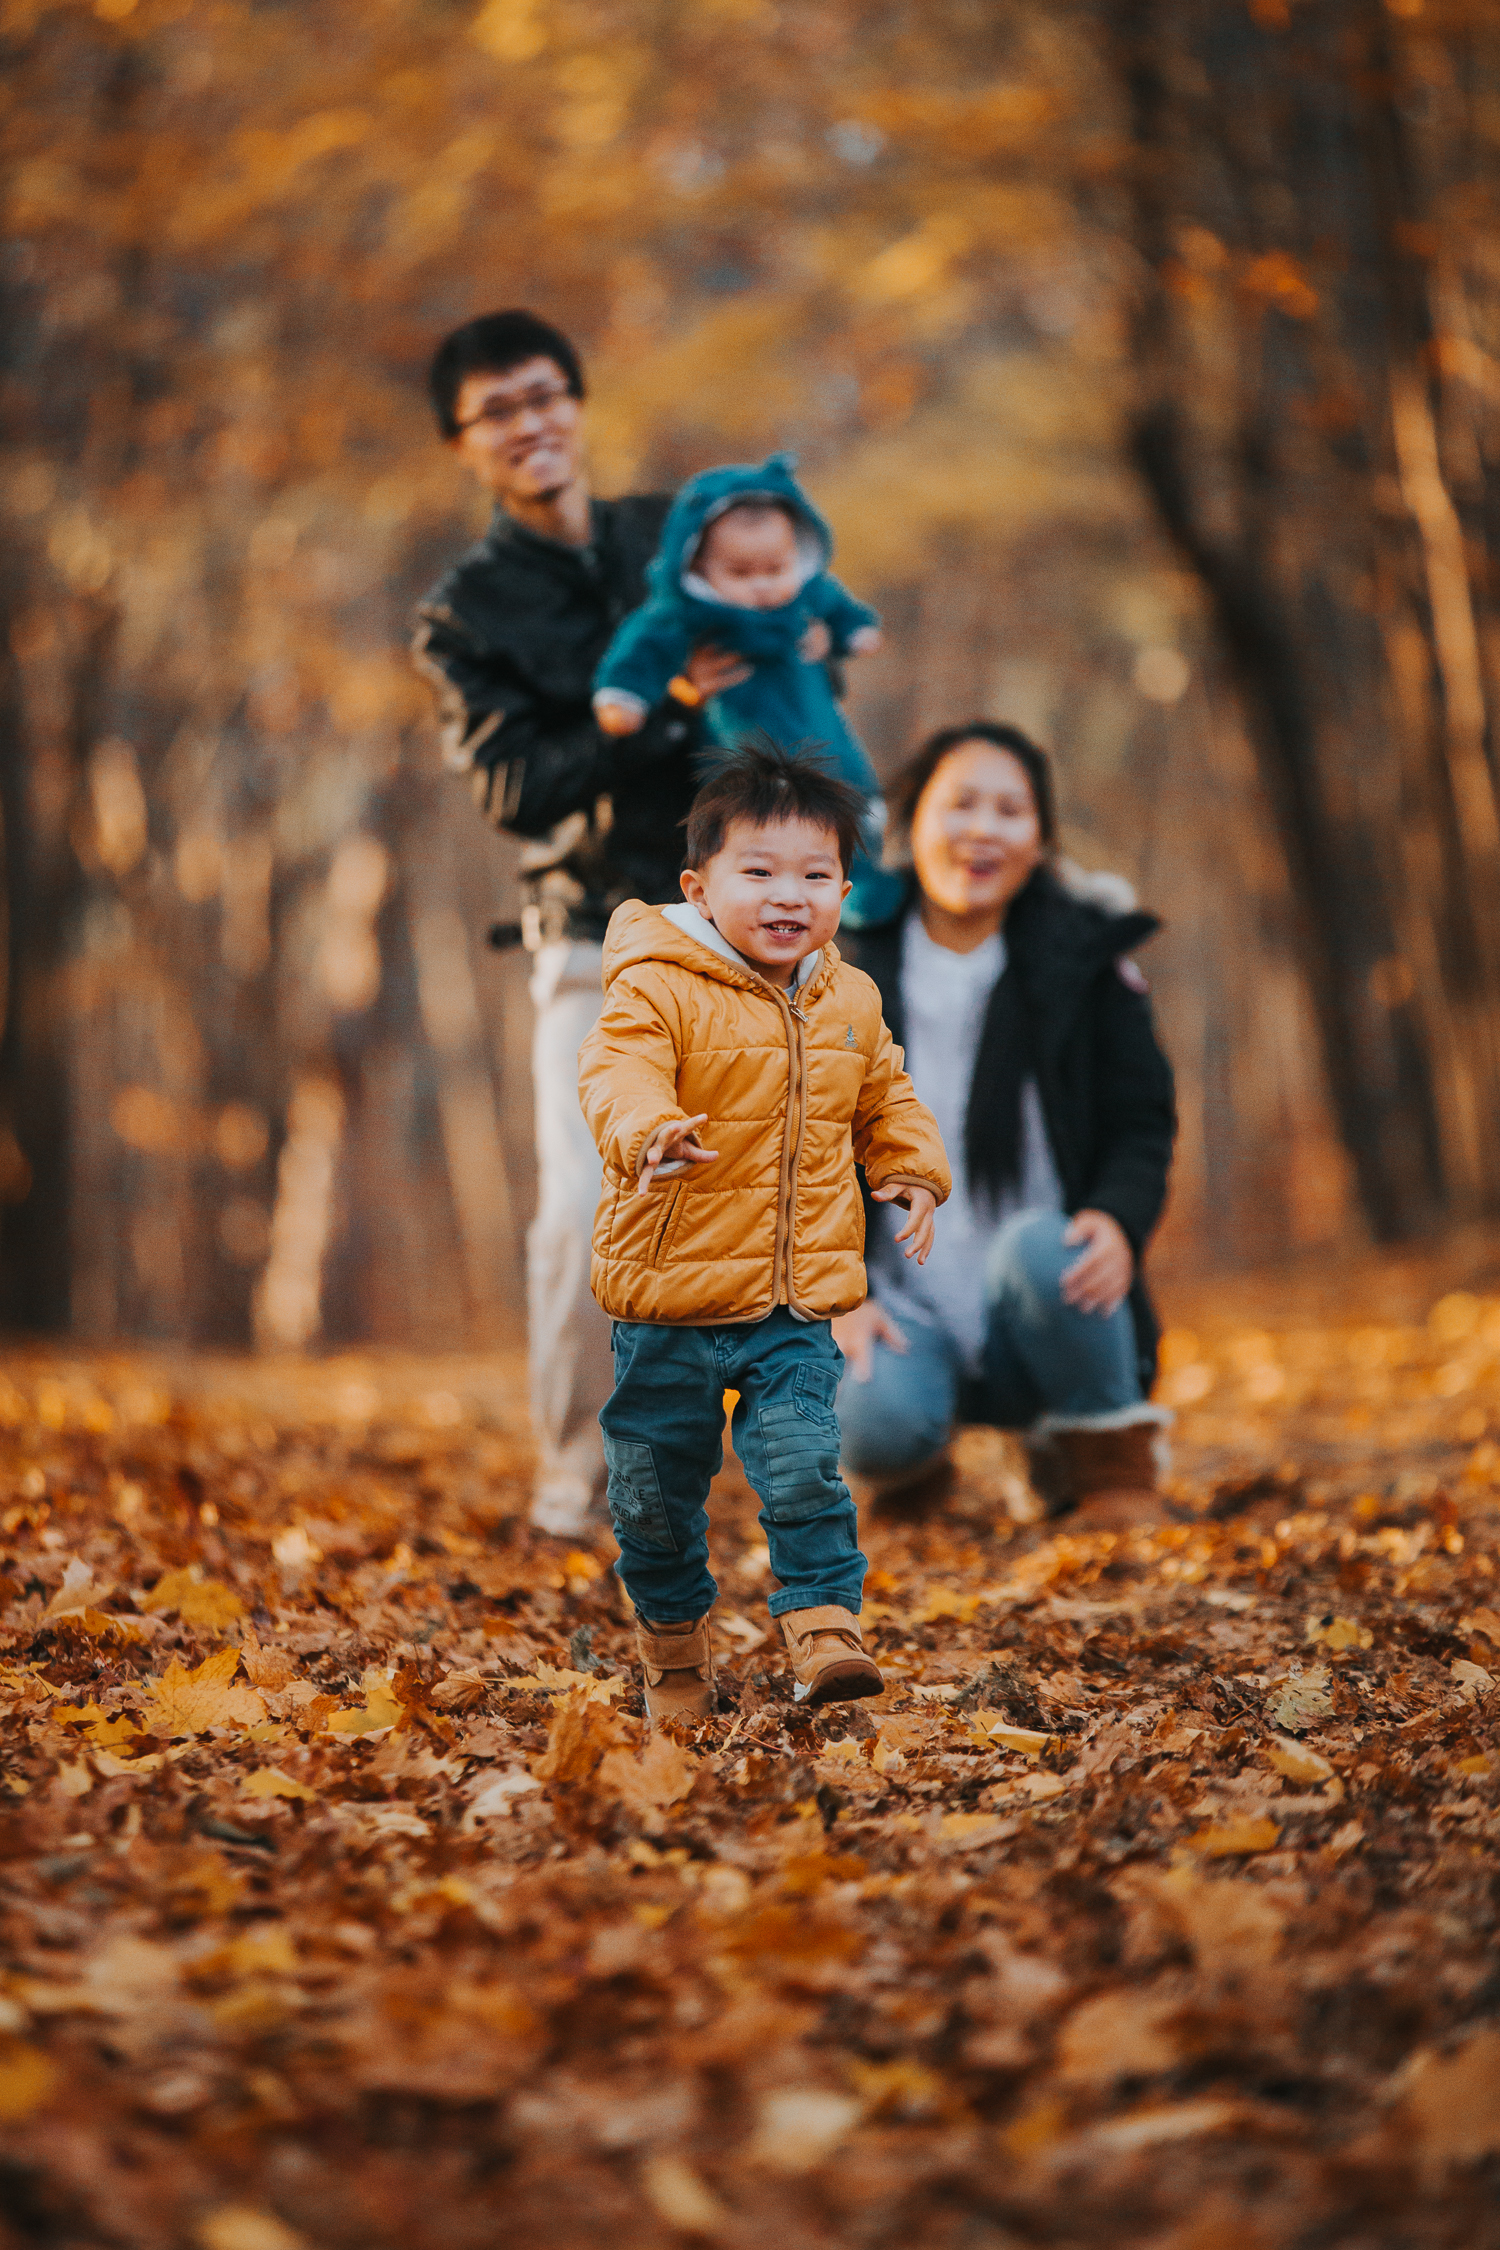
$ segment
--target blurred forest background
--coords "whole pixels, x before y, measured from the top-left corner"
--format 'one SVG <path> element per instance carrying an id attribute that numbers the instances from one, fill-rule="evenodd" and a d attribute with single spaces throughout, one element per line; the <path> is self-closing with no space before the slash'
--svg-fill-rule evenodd
<path id="1" fill-rule="evenodd" d="M 411 603 L 484 519 L 430 425 L 422 375 L 438 336 L 473 312 L 527 303 L 574 332 L 587 355 L 597 489 L 664 485 L 709 462 L 792 445 L 838 533 L 841 574 L 888 613 L 888 649 L 855 682 L 855 714 L 887 771 L 929 726 L 981 712 L 1021 722 L 1057 751 L 1073 856 L 1127 873 L 1168 924 L 1147 960 L 1184 1096 L 1182 1158 L 1157 1270 L 1210 1271 L 1476 1220 L 1500 1209 L 1500 842 L 1491 723 L 1500 683 L 1499 11 L 1474 0 L 353 0 L 2 0 L 5 204 L 0 684 L 7 970 L 0 1079 L 1 1323 L 77 1334 L 278 1347 L 356 1339 L 438 1346 L 514 1336 L 531 1176 L 525 963 L 486 951 L 485 926 L 508 908 L 510 852 L 440 766 L 428 696 L 404 652 Z"/>

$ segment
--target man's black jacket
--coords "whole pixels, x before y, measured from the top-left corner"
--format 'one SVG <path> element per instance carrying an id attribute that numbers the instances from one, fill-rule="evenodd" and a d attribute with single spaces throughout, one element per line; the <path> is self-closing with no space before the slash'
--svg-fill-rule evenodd
<path id="1" fill-rule="evenodd" d="M 496 823 L 527 841 L 521 870 L 542 937 L 602 938 L 611 911 L 626 897 L 662 904 L 679 898 L 683 819 L 693 794 L 700 728 L 697 718 L 669 699 L 652 712 L 640 733 L 613 743 L 599 733 L 590 711 L 593 673 L 619 621 L 646 597 L 646 571 L 670 503 L 670 495 L 639 495 L 592 503 L 593 540 L 584 550 L 534 534 L 498 509 L 487 535 L 454 565 L 418 608 L 414 649 L 419 664 L 442 692 L 445 759 L 458 770 L 472 772 L 478 802 Z"/>
<path id="2" fill-rule="evenodd" d="M 1131 1300 L 1144 1390 L 1154 1378 L 1159 1327 L 1140 1270 L 1140 1259 L 1165 1201 L 1176 1124 L 1172 1072 L 1155 1036 L 1144 981 L 1124 957 L 1159 928 L 1156 918 L 1143 912 L 1114 913 L 1071 893 L 1049 870 L 1039 870 L 1013 901 L 1003 927 L 1008 960 L 1015 968 L 1044 1122 L 1068 1211 L 1098 1208 L 1117 1220 L 1137 1257 Z M 840 950 L 879 985 L 886 1021 L 898 1043 L 904 1039 L 900 977 L 904 916 L 875 930 L 841 934 Z M 983 1026 L 972 1084 L 994 1083 L 984 1050 L 1002 1023 L 997 984 Z M 979 1114 L 968 1119 L 971 1141 L 982 1145 L 987 1119 Z"/>

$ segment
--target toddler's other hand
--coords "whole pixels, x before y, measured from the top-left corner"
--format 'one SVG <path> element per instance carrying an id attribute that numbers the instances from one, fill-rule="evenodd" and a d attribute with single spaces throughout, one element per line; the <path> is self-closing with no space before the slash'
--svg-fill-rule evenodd
<path id="1" fill-rule="evenodd" d="M 904 1253 L 908 1259 L 915 1258 L 919 1265 L 925 1264 L 934 1240 L 936 1200 L 931 1191 L 923 1187 L 893 1186 L 872 1191 L 875 1200 L 888 1202 L 900 1200 L 908 1203 L 909 1213 L 907 1224 L 898 1231 L 894 1239 L 899 1244 L 909 1244 Z"/>
<path id="2" fill-rule="evenodd" d="M 850 654 L 872 654 L 878 652 L 883 644 L 883 637 L 880 628 L 876 626 L 866 626 L 858 629 L 851 635 L 848 646 Z"/>
<path id="3" fill-rule="evenodd" d="M 639 1196 L 650 1192 L 662 1164 L 705 1163 L 715 1159 L 718 1152 L 703 1149 L 698 1137 L 698 1128 L 707 1122 L 707 1112 L 686 1120 L 672 1120 L 662 1126 L 647 1145 L 636 1191 Z"/>
<path id="4" fill-rule="evenodd" d="M 832 644 L 830 632 L 825 620 L 814 618 L 807 626 L 799 642 L 799 655 L 804 662 L 811 663 L 821 662 L 828 656 Z"/>
<path id="5" fill-rule="evenodd" d="M 695 648 L 683 668 L 684 676 L 705 700 L 737 685 L 750 678 L 753 668 L 736 652 L 705 643 Z"/>
<path id="6" fill-rule="evenodd" d="M 876 1342 L 883 1342 L 893 1351 L 903 1354 L 909 1349 L 903 1333 L 876 1298 L 868 1297 L 863 1304 L 850 1313 L 834 1319 L 831 1324 L 833 1339 L 846 1358 L 856 1381 L 867 1384 L 873 1377 L 873 1347 Z"/>

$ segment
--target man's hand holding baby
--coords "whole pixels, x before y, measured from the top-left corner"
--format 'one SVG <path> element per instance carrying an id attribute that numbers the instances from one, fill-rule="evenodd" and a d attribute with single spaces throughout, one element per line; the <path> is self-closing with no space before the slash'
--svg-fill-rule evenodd
<path id="1" fill-rule="evenodd" d="M 698 1129 L 707 1122 L 708 1112 L 692 1118 L 670 1120 L 658 1129 L 647 1144 L 642 1156 L 636 1192 L 640 1197 L 649 1193 L 663 1166 L 675 1170 L 686 1164 L 701 1164 L 715 1160 L 718 1152 L 705 1149 L 698 1137 Z"/>
<path id="2" fill-rule="evenodd" d="M 893 1184 L 871 1191 L 874 1199 L 883 1202 L 906 1202 L 909 1213 L 906 1225 L 895 1234 L 895 1242 L 908 1245 L 903 1254 L 909 1259 L 915 1258 L 919 1265 L 925 1264 L 933 1243 L 935 1228 L 936 1197 L 925 1186 Z"/>

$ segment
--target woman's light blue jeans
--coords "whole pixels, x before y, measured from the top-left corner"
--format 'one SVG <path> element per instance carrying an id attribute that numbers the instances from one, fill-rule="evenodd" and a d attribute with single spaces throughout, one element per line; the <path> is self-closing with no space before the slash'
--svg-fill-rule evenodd
<path id="1" fill-rule="evenodd" d="M 980 1377 L 967 1374 L 953 1339 L 942 1328 L 892 1313 L 908 1344 L 904 1354 L 876 1341 L 870 1381 L 846 1372 L 837 1396 L 844 1468 L 876 1479 L 916 1468 L 942 1450 L 960 1421 L 1024 1430 L 1046 1414 L 1075 1419 L 1113 1414 L 1142 1402 L 1136 1340 L 1128 1301 L 1108 1315 L 1081 1311 L 1062 1298 L 1060 1281 L 1081 1250 L 1063 1239 L 1069 1220 L 1059 1213 L 1020 1213 L 1001 1228 L 993 1243 L 987 1280 L 987 1316 Z"/>

